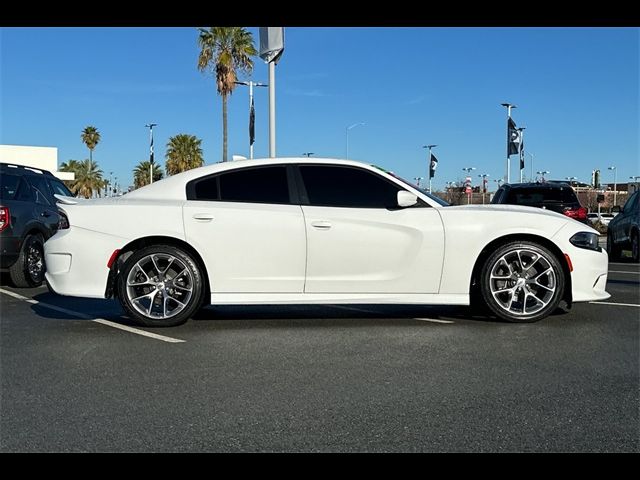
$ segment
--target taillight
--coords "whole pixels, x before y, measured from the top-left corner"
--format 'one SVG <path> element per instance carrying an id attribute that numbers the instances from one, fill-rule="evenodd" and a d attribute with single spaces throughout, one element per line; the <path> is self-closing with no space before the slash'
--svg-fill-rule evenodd
<path id="1" fill-rule="evenodd" d="M 562 213 L 565 215 L 571 218 L 581 220 L 586 220 L 587 218 L 587 209 L 584 207 L 578 207 L 580 208 L 571 209 L 567 209 Z"/>
<path id="2" fill-rule="evenodd" d="M 10 212 L 8 207 L 0 206 L 0 231 L 2 231 L 10 225 Z"/>
<path id="3" fill-rule="evenodd" d="M 58 230 L 66 229 L 70 228 L 70 226 L 67 215 L 63 212 L 60 210 L 58 211 L 59 217 L 58 226 Z"/>

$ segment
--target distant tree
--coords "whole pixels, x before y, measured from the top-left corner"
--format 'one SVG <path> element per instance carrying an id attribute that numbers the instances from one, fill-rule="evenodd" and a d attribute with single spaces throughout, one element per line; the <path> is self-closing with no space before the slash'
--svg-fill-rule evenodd
<path id="1" fill-rule="evenodd" d="M 84 142 L 89 149 L 90 156 L 90 160 L 92 160 L 92 153 L 95 148 L 100 141 L 101 140 L 101 136 L 99 132 L 96 127 L 91 126 L 87 126 L 82 132 L 81 137 L 82 141 Z"/>
<path id="2" fill-rule="evenodd" d="M 79 163 L 78 169 L 75 173 L 75 179 L 72 183 L 71 189 L 73 193 L 83 196 L 85 198 L 91 198 L 95 191 L 99 196 L 101 189 L 106 185 L 102 176 L 103 171 L 99 169 L 97 163 L 90 159 L 86 159 Z"/>
<path id="3" fill-rule="evenodd" d="M 228 139 L 227 126 L 227 99 L 236 86 L 237 74 L 238 69 L 248 75 L 253 70 L 253 62 L 251 57 L 258 54 L 254 46 L 252 34 L 243 27 L 209 27 L 208 29 L 200 28 L 198 42 L 200 49 L 198 60 L 198 69 L 203 72 L 209 71 L 215 73 L 217 92 L 222 96 L 223 118 L 223 161 L 227 162 L 227 143 Z"/>
<path id="4" fill-rule="evenodd" d="M 134 188 L 139 188 L 149 184 L 150 170 L 150 161 L 142 161 L 137 165 L 133 171 L 134 181 Z M 154 163 L 153 174 L 153 178 L 154 182 L 162 179 L 164 175 L 162 168 L 160 165 Z"/>
<path id="5" fill-rule="evenodd" d="M 204 163 L 201 145 L 202 140 L 193 135 L 183 134 L 179 134 L 170 138 L 167 144 L 167 149 L 165 157 L 166 161 L 165 166 L 167 176 L 172 175 L 188 170 L 202 166 Z"/>

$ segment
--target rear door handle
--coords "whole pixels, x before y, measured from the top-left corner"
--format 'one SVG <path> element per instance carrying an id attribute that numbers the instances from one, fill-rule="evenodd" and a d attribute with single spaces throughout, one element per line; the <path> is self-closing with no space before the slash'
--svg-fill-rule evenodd
<path id="1" fill-rule="evenodd" d="M 322 230 L 327 230 L 331 228 L 332 226 L 331 222 L 325 221 L 313 221 L 315 222 L 311 222 L 311 224 L 314 228 Z"/>
<path id="2" fill-rule="evenodd" d="M 209 214 L 194 214 L 193 217 L 196 221 L 203 222 L 208 222 L 214 219 L 213 215 Z"/>

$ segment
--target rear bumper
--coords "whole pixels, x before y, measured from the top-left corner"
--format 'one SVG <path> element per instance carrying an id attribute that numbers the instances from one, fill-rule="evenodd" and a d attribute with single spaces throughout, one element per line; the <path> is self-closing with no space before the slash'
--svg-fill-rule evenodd
<path id="1" fill-rule="evenodd" d="M 48 240 L 45 244 L 45 260 L 47 267 L 45 277 L 51 289 L 55 292 L 62 295 L 96 298 L 104 298 L 109 270 L 107 263 L 112 252 L 127 243 L 126 239 L 119 237 L 87 230 L 77 227 L 66 230 L 62 230 Z"/>

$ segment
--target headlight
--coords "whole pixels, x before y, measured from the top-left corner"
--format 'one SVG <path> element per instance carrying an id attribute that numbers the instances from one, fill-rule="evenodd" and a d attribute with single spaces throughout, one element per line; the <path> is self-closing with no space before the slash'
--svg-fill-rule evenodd
<path id="1" fill-rule="evenodd" d="M 599 252 L 603 250 L 598 244 L 599 235 L 595 233 L 585 232 L 579 232 L 570 238 L 570 243 L 577 247 L 597 251 Z"/>

